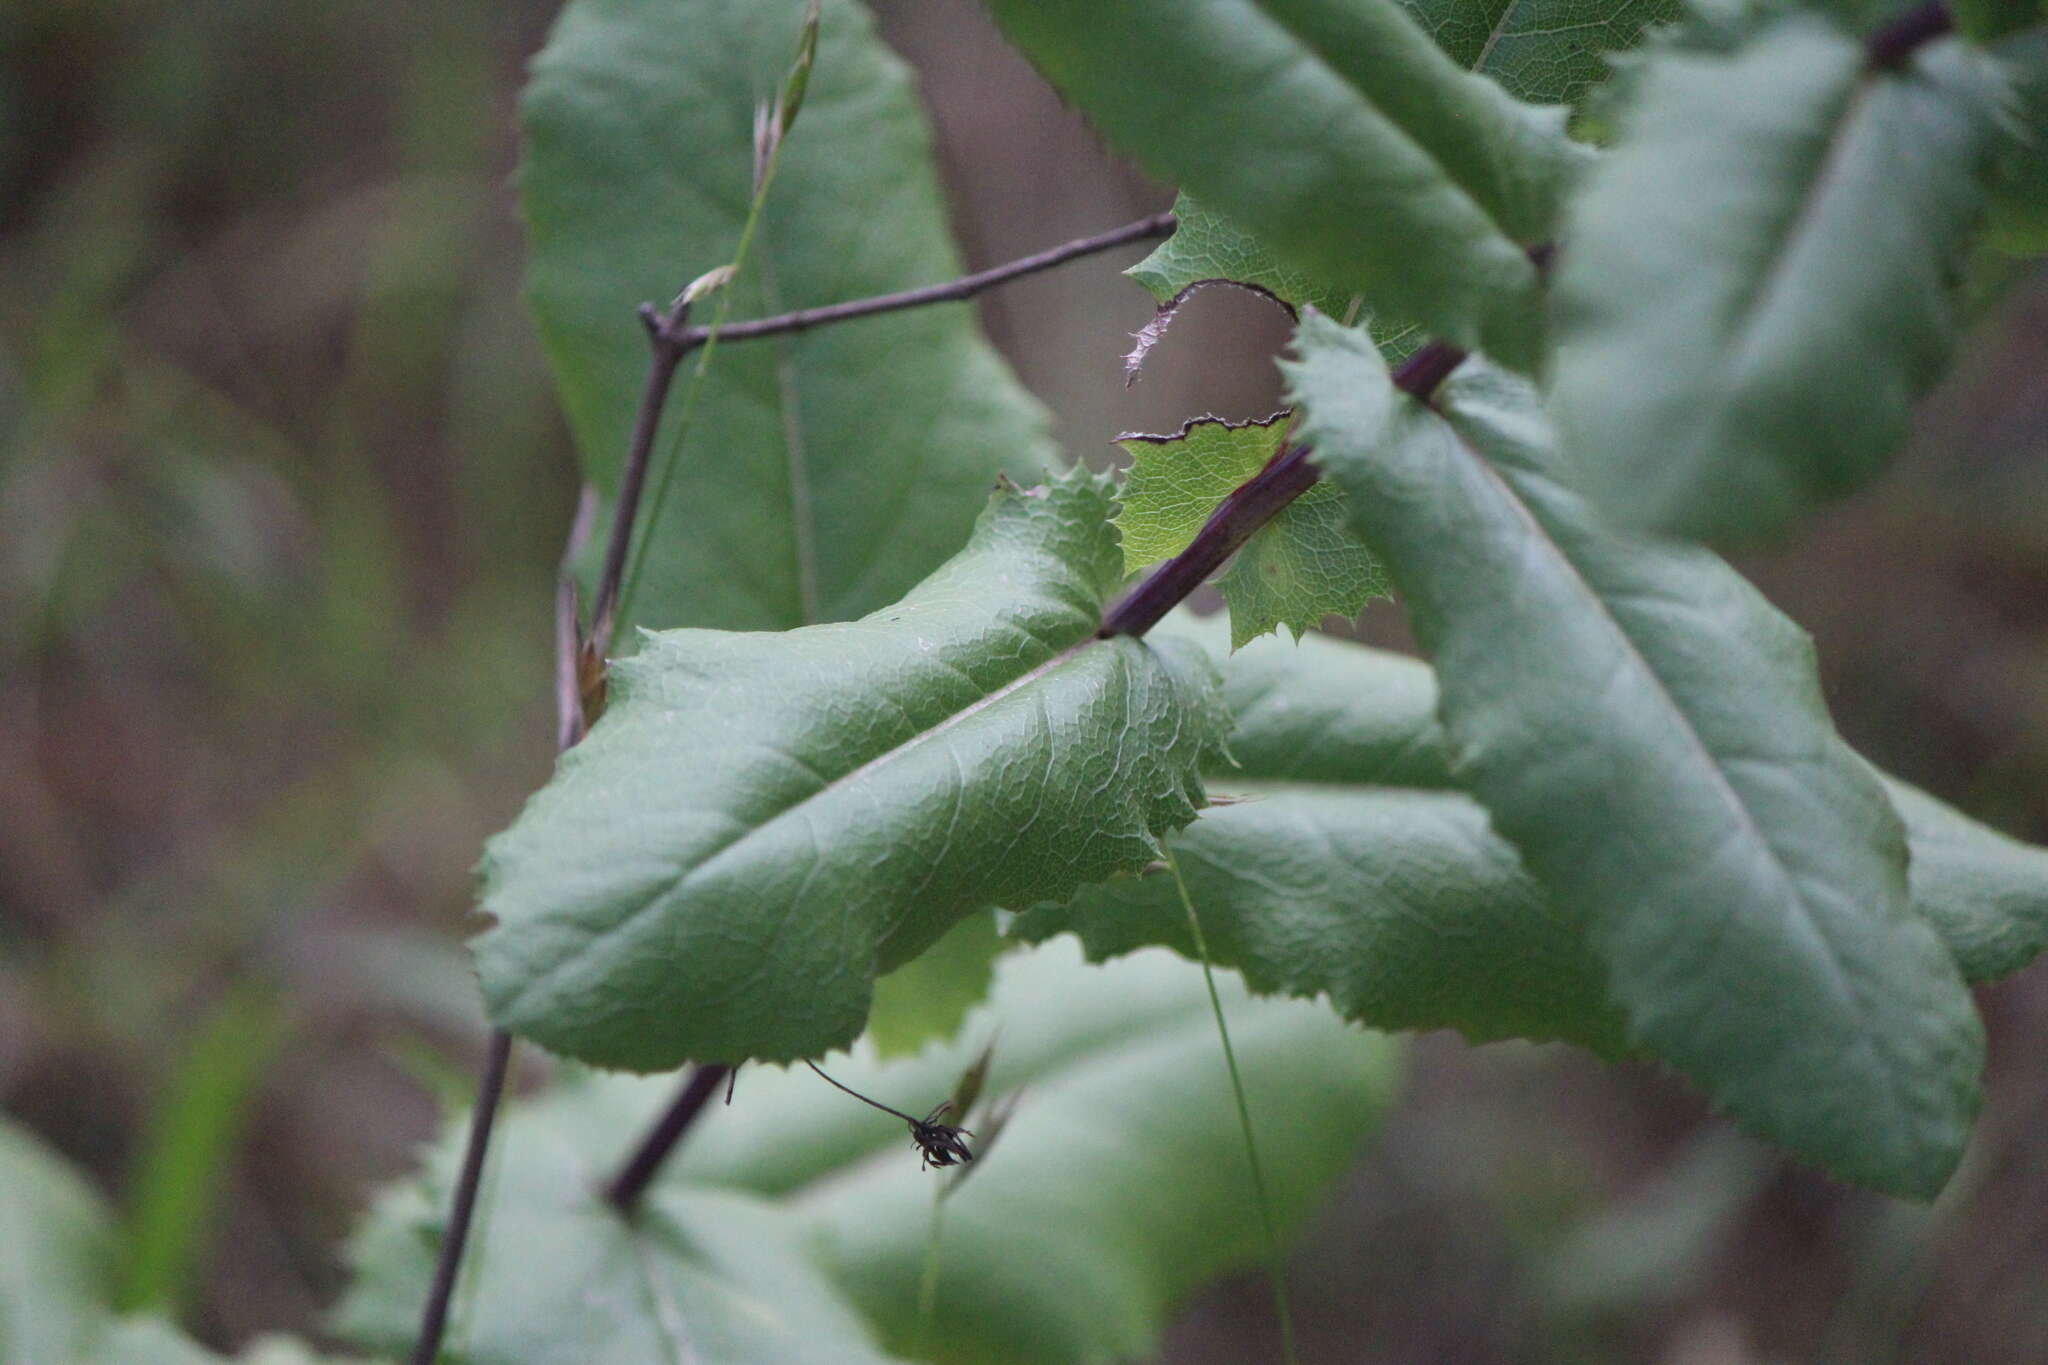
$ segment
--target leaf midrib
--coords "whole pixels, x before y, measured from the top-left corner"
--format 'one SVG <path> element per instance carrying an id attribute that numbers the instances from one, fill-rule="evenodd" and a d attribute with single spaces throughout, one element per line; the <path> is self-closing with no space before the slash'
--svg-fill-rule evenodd
<path id="1" fill-rule="evenodd" d="M 1521 245 L 1488 205 L 1481 201 L 1432 149 L 1421 142 L 1406 126 L 1383 108 L 1368 91 L 1353 83 L 1325 57 L 1322 51 L 1282 17 L 1260 7 L 1260 12 L 1295 44 L 1296 48 L 1340 86 L 1350 92 L 1390 130 L 1397 134 L 1408 146 L 1435 168 L 1443 183 L 1454 190 L 1493 230 L 1497 237 L 1519 249 Z"/>
<path id="2" fill-rule="evenodd" d="M 1488 61 L 1498 42 L 1506 31 L 1508 23 L 1520 7 L 1522 0 L 1508 0 L 1487 37 L 1471 68 L 1476 74 L 1486 71 Z"/>
<path id="3" fill-rule="evenodd" d="M 1829 983 L 1840 1001 L 1851 1006 L 1857 1019 L 1873 1016 L 1843 970 L 1829 936 L 1820 929 L 1796 882 L 1700 734 L 1631 635 L 1581 573 L 1578 566 L 1502 475 L 1449 418 L 1439 418 L 1455 438 L 1458 446 L 1506 502 L 1512 514 L 1524 520 L 1537 539 L 1564 568 L 1567 582 L 1591 604 L 1595 613 L 1621 641 L 1627 658 L 1652 683 L 1650 690 L 1711 774 L 1712 785 L 1734 812 L 1743 831 L 1766 855 L 1766 862 L 1791 904 L 1799 909 L 1798 922 L 1806 935 L 1818 946 L 1827 965 Z M 1875 1069 L 1896 1113 L 1906 1113 L 1889 1067 L 1879 1065 Z M 1875 1044 L 1869 1031 L 1858 1029 L 1851 1044 L 1868 1059 Z"/>
<path id="4" fill-rule="evenodd" d="M 1045 678 L 1107 640 L 1090 634 L 1052 655 L 1016 677 L 753 824 L 669 877 L 622 917 L 605 926 L 556 959 L 531 971 L 503 1008 L 506 1013 L 517 1013 L 532 994 L 568 965 L 596 951 L 600 945 L 631 930 L 648 914 L 669 902 L 679 891 L 720 863 L 735 856 L 758 835 L 860 781 L 880 767 L 935 738 L 954 729 L 1008 697 Z"/>
<path id="5" fill-rule="evenodd" d="M 1859 117 L 1869 103 L 1877 76 L 1865 70 L 1852 81 L 1808 175 L 1802 178 L 1803 193 L 1783 227 L 1766 246 L 1768 258 L 1755 283 L 1735 309 L 1730 332 L 1730 372 L 1745 375 L 1755 360 L 1755 338 L 1776 297 L 1791 266 L 1830 192 L 1840 166 L 1858 128 Z M 1730 387 L 1737 394 L 1748 390 L 1752 385 L 1739 381 Z"/>

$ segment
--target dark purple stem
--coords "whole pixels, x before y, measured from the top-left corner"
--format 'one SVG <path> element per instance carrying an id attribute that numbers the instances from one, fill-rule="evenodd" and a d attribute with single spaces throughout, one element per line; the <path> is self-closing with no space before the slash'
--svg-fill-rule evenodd
<path id="1" fill-rule="evenodd" d="M 1258 474 L 1225 497 L 1187 547 L 1159 568 L 1104 617 L 1097 636 L 1143 635 L 1218 570 L 1250 537 L 1320 478 L 1306 446 L 1289 446 L 1280 451 Z M 1425 402 L 1468 353 L 1444 342 L 1431 342 L 1415 351 L 1391 376 L 1394 386 Z"/>
<path id="2" fill-rule="evenodd" d="M 1439 386 L 1467 357 L 1468 352 L 1444 342 L 1431 342 L 1418 349 L 1392 372 L 1391 381 L 1394 387 L 1425 403 L 1429 402 Z"/>
<path id="3" fill-rule="evenodd" d="M 1930 1 L 1907 11 L 1874 33 L 1866 42 L 1866 64 L 1870 69 L 1895 70 L 1902 66 L 1916 51 L 1927 43 L 1952 31 L 1954 26 L 1952 15 L 1943 0 Z"/>
<path id="4" fill-rule="evenodd" d="M 711 339 L 712 328 L 686 326 L 690 306 L 680 300 L 665 314 L 645 303 L 639 311 L 652 351 L 630 440 L 604 563 L 592 609 L 590 651 L 600 659 L 608 653 L 627 563 L 626 557 L 663 412 L 682 359 Z M 767 318 L 726 324 L 716 331 L 721 342 L 751 340 L 804 331 L 814 327 L 943 302 L 966 300 L 990 288 L 1124 244 L 1167 236 L 1177 221 L 1170 212 L 1158 214 L 951 281 L 890 294 L 800 310 Z"/>
<path id="5" fill-rule="evenodd" d="M 597 658 L 604 658 L 608 652 L 627 555 L 656 436 L 677 368 L 689 349 L 677 337 L 689 305 L 678 303 L 668 316 L 658 314 L 651 305 L 641 305 L 640 315 L 648 333 L 651 353 L 608 538 L 605 557 L 592 610 L 590 649 Z"/>
<path id="6" fill-rule="evenodd" d="M 724 1064 L 703 1064 L 695 1068 L 678 1094 L 603 1191 L 606 1201 L 619 1213 L 630 1218 L 660 1168 L 675 1149 L 710 1099 L 723 1087 L 734 1069 Z"/>
<path id="7" fill-rule="evenodd" d="M 1187 547 L 1159 568 L 1105 616 L 1097 634 L 1102 637 L 1121 635 L 1142 636 L 1221 567 L 1227 559 L 1276 514 L 1317 481 L 1320 472 L 1309 462 L 1309 448 L 1293 446 L 1282 449 L 1258 474 L 1225 497 Z"/>
<path id="8" fill-rule="evenodd" d="M 803 331 L 813 327 L 937 303 L 966 300 L 989 288 L 1124 244 L 1168 236 L 1177 222 L 1169 212 L 1156 214 L 1112 230 L 1079 239 L 956 280 L 880 296 L 799 310 L 763 319 L 725 324 L 718 333 L 721 342 L 754 339 Z M 709 339 L 710 328 L 692 327 L 671 331 L 686 353 Z"/>
<path id="9" fill-rule="evenodd" d="M 506 1031 L 493 1029 L 489 1037 L 486 1060 L 446 1230 L 443 1234 L 434 1276 L 410 1361 L 412 1365 L 432 1365 L 439 1351 L 456 1280 L 473 1215 L 485 1157 L 505 1081 L 513 1039 Z"/>
<path id="10" fill-rule="evenodd" d="M 489 1034 L 486 1057 L 446 1229 L 410 1361 L 414 1365 L 431 1365 L 439 1352 L 454 1289 L 472 1222 L 484 1163 L 508 1072 L 513 1040 L 509 1033 L 495 1028 Z M 559 566 L 555 624 L 557 731 L 558 749 L 567 749 L 582 739 L 585 719 L 577 686 L 577 663 L 580 652 L 576 589 L 569 570 L 589 536 L 597 503 L 593 489 L 583 488 Z"/>

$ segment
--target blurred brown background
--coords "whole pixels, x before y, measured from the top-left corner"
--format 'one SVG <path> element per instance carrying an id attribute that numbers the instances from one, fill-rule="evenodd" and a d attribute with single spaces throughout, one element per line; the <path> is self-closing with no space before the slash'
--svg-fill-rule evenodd
<path id="1" fill-rule="evenodd" d="M 444 1097 L 465 1097 L 481 1027 L 460 946 L 477 849 L 549 768 L 549 582 L 576 486 L 569 451 L 520 303 L 512 112 L 523 63 L 545 39 L 548 3 L 25 2 L 0 8 L 0 1104 L 87 1167 L 144 1227 L 206 1222 L 196 1264 L 135 1271 L 134 1283 L 189 1286 L 190 1319 L 215 1343 L 312 1322 L 339 1285 L 338 1244 L 374 1183 L 405 1169 Z M 1300 1247 L 1291 1266 L 1308 1362 L 2041 1362 L 2048 1351 L 2048 967 L 1981 992 L 1992 1035 L 1990 1100 L 1969 1166 L 1931 1213 L 1848 1190 L 1784 1165 L 1712 1120 L 1681 1086 L 1643 1070 L 1599 1068 L 1571 1051 L 1422 1039 L 1409 1103 Z M 2015 272 L 1884 486 L 1815 523 L 1793 548 L 1744 566 L 1819 639 L 1830 698 L 1845 732 L 1873 758 L 2020 835 L 2048 837 L 2048 272 Z M 930 100 L 964 255 L 978 267 L 1139 216 L 1170 198 L 1118 160 L 1009 52 L 969 0 L 893 0 L 879 9 Z M 1151 303 L 1114 273 L 1138 248 L 1013 286 L 982 304 L 984 320 L 1081 458 L 1106 460 L 1114 433 L 1271 410 L 1285 318 L 1235 290 L 1199 294 L 1129 392 L 1118 359 Z M 1263 1288 L 1247 1281 L 1201 1295 L 1169 1335 L 1163 1361 L 1265 1359 L 1274 1340 Z M 1367 635 L 1399 643 L 1398 614 L 1375 611 Z"/>

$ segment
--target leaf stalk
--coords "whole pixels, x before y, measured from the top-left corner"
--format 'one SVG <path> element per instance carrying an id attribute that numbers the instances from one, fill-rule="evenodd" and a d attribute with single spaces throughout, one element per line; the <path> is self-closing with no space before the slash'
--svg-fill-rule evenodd
<path id="1" fill-rule="evenodd" d="M 1228 1073 L 1239 1120 L 1264 1239 L 1267 1266 L 1282 1342 L 1283 1359 L 1289 1365 L 1298 1365 L 1288 1295 L 1269 1191 L 1265 1182 L 1246 1095 L 1223 1010 L 1206 941 L 1190 895 L 1171 849 L 1163 848 L 1164 858 L 1178 892 L 1202 969 Z"/>
<path id="2" fill-rule="evenodd" d="M 680 1091 L 604 1189 L 604 1199 L 621 1215 L 631 1217 L 658 1171 L 688 1131 L 708 1102 L 734 1074 L 734 1067 L 722 1064 L 704 1064 L 695 1068 Z"/>

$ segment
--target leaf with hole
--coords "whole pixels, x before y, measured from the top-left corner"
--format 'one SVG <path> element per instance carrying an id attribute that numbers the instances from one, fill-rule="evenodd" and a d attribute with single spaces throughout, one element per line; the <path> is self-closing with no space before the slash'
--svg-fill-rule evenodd
<path id="1" fill-rule="evenodd" d="M 1241 547 L 1216 583 L 1230 609 L 1232 649 L 1284 625 L 1298 637 L 1316 628 L 1326 615 L 1355 620 L 1370 601 L 1389 592 L 1383 572 L 1346 527 L 1340 490 L 1320 482 L 1282 509 Z M 1194 419 L 1170 436 L 1126 435 L 1117 442 L 1132 456 L 1118 518 L 1126 572 L 1135 572 L 1183 551 L 1222 499 L 1259 472 L 1283 445 L 1291 415 L 1283 412 L 1261 421 L 1231 423 L 1215 418 Z"/>
<path id="2" fill-rule="evenodd" d="M 1583 155 L 1564 133 L 1564 111 L 1523 105 L 1445 56 L 1394 0 L 1143 0 L 1108 6 L 1078 0 L 997 0 L 990 6 L 1010 38 L 1117 146 L 1259 238 L 1282 266 L 1312 280 L 1353 282 L 1375 309 L 1466 347 L 1480 346 L 1511 364 L 1532 364 L 1538 349 L 1537 275 L 1523 248 L 1550 238 L 1559 201 Z"/>

